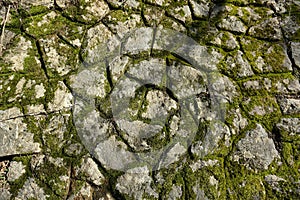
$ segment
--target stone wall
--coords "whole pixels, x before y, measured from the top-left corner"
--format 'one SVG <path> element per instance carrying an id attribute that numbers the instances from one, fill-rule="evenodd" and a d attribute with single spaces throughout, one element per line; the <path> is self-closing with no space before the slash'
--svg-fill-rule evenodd
<path id="1" fill-rule="evenodd" d="M 300 199 L 300 151 L 300 2 L 296 0 L 182 0 L 12 0 L 0 0 L 0 196 L 0 200 L 13 199 L 66 199 L 70 200 L 91 199 Z"/>

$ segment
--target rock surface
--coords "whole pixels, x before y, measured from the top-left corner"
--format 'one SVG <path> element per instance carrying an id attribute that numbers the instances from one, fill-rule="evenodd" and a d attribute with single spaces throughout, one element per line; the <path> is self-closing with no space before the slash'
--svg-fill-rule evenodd
<path id="1" fill-rule="evenodd" d="M 300 1 L 264 0 L 217 1 L 193 0 L 105 0 L 6 0 L 0 3 L 0 200 L 47 199 L 87 200 L 100 199 L 299 199 L 300 193 L 299 176 L 300 112 L 300 75 Z"/>

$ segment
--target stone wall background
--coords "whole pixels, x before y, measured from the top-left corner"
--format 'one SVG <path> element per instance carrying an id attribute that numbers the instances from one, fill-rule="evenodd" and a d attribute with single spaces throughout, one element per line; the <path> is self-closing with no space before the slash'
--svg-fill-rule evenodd
<path id="1" fill-rule="evenodd" d="M 1 0 L 0 5 L 1 39 L 0 77 L 0 199 L 155 199 L 300 199 L 299 159 L 300 131 L 300 2 L 295 0 L 241 0 L 237 1 L 225 0 L 208 1 L 200 0 L 181 1 L 161 0 L 129 0 L 125 1 L 109 0 L 104 1 L 90 0 Z M 109 47 L 113 47 L 126 32 L 141 27 L 155 27 L 168 28 L 184 33 L 209 49 L 213 54 L 221 75 L 216 87 L 224 87 L 224 96 L 226 100 L 226 118 L 224 122 L 216 122 L 213 127 L 203 126 L 188 152 L 178 157 L 167 157 L 176 161 L 164 169 L 152 172 L 144 167 L 136 167 L 133 171 L 121 172 L 108 169 L 90 154 L 82 144 L 73 122 L 72 105 L 73 96 L 71 82 L 83 61 L 95 59 L 105 41 L 110 40 Z M 100 106 L 105 114 L 110 113 L 104 98 L 125 68 L 105 71 L 103 80 L 97 90 L 104 95 L 100 99 Z M 124 66 L 134 60 L 149 60 L 150 52 L 143 52 L 139 58 L 123 56 L 117 64 Z M 179 58 L 158 54 L 157 57 L 168 58 L 168 62 L 186 66 Z M 105 82 L 106 76 L 111 76 L 111 83 Z M 154 94 L 151 104 L 156 101 L 155 96 L 164 94 Z M 189 68 L 186 73 L 194 74 Z M 185 77 L 182 82 L 188 81 L 189 77 Z"/>

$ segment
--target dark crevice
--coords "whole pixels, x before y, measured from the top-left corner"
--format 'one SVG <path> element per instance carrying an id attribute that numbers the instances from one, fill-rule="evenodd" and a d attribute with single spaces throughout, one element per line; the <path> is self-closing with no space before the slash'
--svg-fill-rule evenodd
<path id="1" fill-rule="evenodd" d="M 48 75 L 47 66 L 46 68 L 46 63 L 43 57 L 44 53 L 43 49 L 42 51 L 43 47 L 42 49 L 40 42 L 37 40 L 36 39 L 36 44 L 39 56 L 40 64 L 41 62 L 41 67 L 43 70 L 48 81 L 50 80 L 50 76 Z"/>
<path id="2" fill-rule="evenodd" d="M 74 49 L 77 49 L 77 47 L 76 47 L 72 44 L 65 38 L 60 34 L 57 34 L 58 38 L 60 39 L 66 44 Z"/>

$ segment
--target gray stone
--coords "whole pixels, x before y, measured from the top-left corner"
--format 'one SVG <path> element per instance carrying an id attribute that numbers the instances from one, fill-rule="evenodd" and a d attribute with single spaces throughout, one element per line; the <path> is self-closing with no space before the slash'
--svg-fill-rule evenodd
<path id="1" fill-rule="evenodd" d="M 282 190 L 282 189 L 279 184 L 281 183 L 279 182 L 286 182 L 286 180 L 282 178 L 275 175 L 266 175 L 264 179 L 273 189 L 279 192 L 283 191 Z"/>
<path id="2" fill-rule="evenodd" d="M 26 154 L 37 153 L 41 151 L 40 144 L 34 141 L 33 136 L 34 138 L 34 134 L 30 133 L 27 129 L 27 124 L 23 123 L 23 122 L 22 118 L 18 117 L 20 118 L 16 118 L 8 120 L 0 121 L 0 157 L 5 156 L 20 154 Z"/>
<path id="3" fill-rule="evenodd" d="M 104 181 L 104 177 L 103 174 L 99 171 L 98 166 L 93 160 L 92 158 L 88 157 L 84 157 L 81 161 L 81 165 L 77 168 L 75 170 L 75 175 L 78 176 L 82 175 L 85 177 L 87 177 L 87 180 L 98 186 L 102 185 Z"/>
<path id="4" fill-rule="evenodd" d="M 151 47 L 152 47 L 153 37 L 153 29 L 151 28 L 140 28 L 132 32 L 127 36 L 126 35 L 126 40 L 124 44 L 123 45 L 123 50 L 122 54 L 136 54 L 140 53 L 144 51 L 150 51 Z"/>
<path id="5" fill-rule="evenodd" d="M 159 162 L 158 169 L 161 169 L 167 167 L 171 164 L 179 160 L 182 155 L 184 155 L 184 152 L 185 154 L 187 150 L 186 147 L 185 147 L 179 143 L 177 143 L 169 149 L 165 154 L 165 159 L 164 157 L 160 163 Z"/>
<path id="6" fill-rule="evenodd" d="M 168 88 L 175 94 L 178 99 L 183 99 L 191 97 L 202 92 L 206 92 L 206 85 L 208 84 L 206 74 L 198 70 L 186 65 L 184 65 L 180 63 L 173 63 L 168 69 L 167 76 L 169 80 Z"/>
<path id="7" fill-rule="evenodd" d="M 170 4 L 170 0 L 146 0 L 146 2 L 160 6 L 169 6 Z"/>
<path id="8" fill-rule="evenodd" d="M 105 1 L 91 0 L 87 0 L 88 3 L 84 10 L 86 11 L 81 15 L 84 20 L 89 21 L 96 19 L 97 21 L 101 19 L 108 14 L 109 10 L 109 8 Z"/>
<path id="9" fill-rule="evenodd" d="M 73 200 L 82 199 L 80 198 L 87 200 L 92 200 L 93 198 L 93 190 L 92 186 L 87 183 L 83 183 L 85 184 L 80 188 L 80 190 L 74 194 L 70 195 L 67 200 Z"/>
<path id="10" fill-rule="evenodd" d="M 152 179 L 149 175 L 149 170 L 145 167 L 138 167 L 129 170 L 123 175 L 118 178 L 117 180 L 116 189 L 120 191 L 121 193 L 129 195 L 131 198 L 136 199 L 142 199 L 144 193 L 155 198 L 158 198 L 158 193 L 151 187 L 153 183 Z"/>
<path id="11" fill-rule="evenodd" d="M 226 18 L 222 19 L 220 23 L 219 22 L 218 27 L 223 29 L 226 30 L 241 33 L 245 33 L 247 29 L 247 27 L 243 24 L 244 23 L 237 18 L 238 17 L 233 16 L 229 16 Z"/>
<path id="12" fill-rule="evenodd" d="M 300 112 L 300 99 L 283 98 L 281 99 L 279 99 L 279 104 L 283 113 L 286 114 L 299 114 Z"/>
<path id="13" fill-rule="evenodd" d="M 187 22 L 192 20 L 192 14 L 188 5 L 182 5 L 184 6 L 179 6 L 171 9 L 170 11 L 170 15 L 174 17 L 174 18 L 179 20 L 183 22 Z"/>
<path id="14" fill-rule="evenodd" d="M 226 134 L 228 138 L 231 134 L 230 131 L 228 127 L 228 126 L 221 122 L 217 121 L 216 122 L 212 121 L 209 126 L 204 135 L 204 137 L 203 141 L 199 141 L 192 145 L 191 152 L 201 158 L 205 157 L 206 155 L 210 155 L 214 153 L 214 152 L 218 150 L 220 140 L 225 137 Z"/>
<path id="15" fill-rule="evenodd" d="M 291 42 L 292 54 L 292 56 L 297 67 L 298 66 L 300 69 L 300 42 Z"/>
<path id="16" fill-rule="evenodd" d="M 281 26 L 285 34 L 288 38 L 293 38 L 294 34 L 298 31 L 299 31 L 300 27 L 300 24 L 296 21 L 294 16 L 291 16 L 289 15 L 284 18 L 283 19 L 281 23 Z"/>
<path id="17" fill-rule="evenodd" d="M 253 26 L 249 29 L 249 33 L 251 36 L 266 39 L 279 40 L 283 39 L 280 24 L 277 18 L 272 18 L 268 19 L 255 26 Z"/>
<path id="18" fill-rule="evenodd" d="M 256 128 L 252 130 L 247 132 L 245 137 L 240 140 L 237 145 L 237 150 L 234 154 L 233 159 L 234 161 L 238 161 L 242 164 L 249 168 L 261 170 L 266 170 L 275 158 L 279 158 L 279 154 L 275 147 L 273 140 L 268 137 L 268 134 L 264 128 L 259 124 L 257 124 Z"/>
<path id="19" fill-rule="evenodd" d="M 88 30 L 86 35 L 84 45 L 85 43 L 84 50 L 85 62 L 89 63 L 93 63 L 104 60 L 105 56 L 106 56 L 108 55 L 108 51 L 106 45 L 107 45 L 109 40 L 112 39 L 113 35 L 107 27 L 102 24 L 93 27 Z M 112 50 L 114 47 L 114 45 L 111 45 Z"/>
<path id="20" fill-rule="evenodd" d="M 282 118 L 279 123 L 276 124 L 276 126 L 280 131 L 284 131 L 288 133 L 289 136 L 300 136 L 300 119 L 298 118 Z"/>
<path id="21" fill-rule="evenodd" d="M 18 200 L 22 200 L 26 199 L 35 198 L 41 200 L 46 200 L 49 196 L 50 195 L 46 195 L 43 189 L 36 183 L 35 179 L 31 178 L 30 178 L 28 179 L 27 179 L 23 186 L 19 191 L 17 197 L 14 199 Z"/>
<path id="22" fill-rule="evenodd" d="M 58 82 L 58 87 L 54 93 L 54 98 L 51 103 L 50 101 L 48 104 L 48 107 L 49 111 L 56 111 L 69 110 L 72 106 L 73 95 L 71 93 L 64 83 L 61 81 Z"/>
<path id="23" fill-rule="evenodd" d="M 152 27 L 156 27 L 163 22 L 166 22 L 167 18 L 165 16 L 165 12 L 167 12 L 163 9 L 160 9 L 156 7 L 148 6 L 144 8 L 143 15 L 148 24 Z"/>
<path id="24" fill-rule="evenodd" d="M 127 151 L 128 148 L 125 143 L 117 140 L 115 136 L 111 136 L 108 140 L 101 142 L 98 143 L 98 144 L 94 150 L 95 157 L 102 163 L 104 167 L 109 168 L 117 169 L 120 170 L 124 170 L 129 164 L 134 162 L 135 161 L 135 157 L 132 152 Z"/>
<path id="25" fill-rule="evenodd" d="M 205 167 L 211 167 L 217 165 L 218 167 L 218 162 L 220 161 L 216 160 L 210 160 L 210 159 L 206 161 L 198 160 L 192 164 L 190 166 L 193 172 L 194 172 Z"/>
<path id="26" fill-rule="evenodd" d="M 84 146 L 83 148 L 82 144 L 78 143 L 73 143 L 75 144 L 71 144 L 65 149 L 65 153 L 70 156 L 78 156 L 82 153 Z"/>
<path id="27" fill-rule="evenodd" d="M 169 194 L 168 200 L 173 200 L 180 199 L 182 195 L 182 190 L 180 186 L 173 185 L 172 188 L 172 189 Z"/>
<path id="28" fill-rule="evenodd" d="M 191 0 L 191 2 L 190 0 L 192 10 L 194 15 L 196 16 L 194 17 L 205 18 L 203 17 L 208 17 L 209 13 L 209 8 L 210 10 L 209 3 L 210 2 L 202 0 L 198 1 Z"/>
<path id="29" fill-rule="evenodd" d="M 243 117 L 240 109 L 239 108 L 237 109 L 232 111 L 234 116 L 233 123 L 232 121 L 233 129 L 231 129 L 232 133 L 232 134 L 236 134 L 240 132 L 242 130 L 248 125 L 248 121 L 247 118 Z"/>
<path id="30" fill-rule="evenodd" d="M 166 117 L 167 117 L 169 111 L 170 113 L 171 109 L 175 109 L 174 110 L 178 109 L 178 106 L 176 102 L 168 96 L 167 95 L 167 94 L 157 90 L 153 90 L 155 91 L 151 91 L 147 92 L 146 99 L 147 104 L 148 102 L 148 106 L 146 108 L 146 112 L 144 112 L 142 113 L 142 117 L 157 121 L 157 120 L 162 121 L 164 122 Z"/>
<path id="31" fill-rule="evenodd" d="M 121 38 L 123 38 L 126 34 L 135 29 L 141 26 L 142 22 L 142 19 L 140 15 L 134 14 L 128 14 L 127 12 L 123 12 L 121 13 L 116 13 L 117 16 L 112 15 L 108 15 L 107 18 L 108 22 L 111 22 L 107 24 L 109 25 L 108 26 L 112 31 L 112 32 L 119 36 Z M 118 19 L 118 15 L 122 15 L 122 16 L 124 20 L 120 20 Z"/>
<path id="32" fill-rule="evenodd" d="M 219 32 L 216 37 L 211 41 L 211 43 L 220 47 L 226 48 L 227 49 L 232 50 L 236 49 L 239 45 L 236 39 L 232 33 L 228 32 Z"/>
<path id="33" fill-rule="evenodd" d="M 209 200 L 202 189 L 201 190 L 199 184 L 196 185 L 192 187 L 194 188 L 192 188 L 194 193 L 196 194 L 196 200 Z"/>
<path id="34" fill-rule="evenodd" d="M 13 71 L 19 71 L 24 69 L 24 59 L 28 57 L 29 56 L 29 52 L 33 47 L 33 45 L 31 41 L 21 36 L 19 36 L 15 38 L 16 41 L 20 40 L 19 41 L 14 48 L 10 48 L 8 51 L 8 55 L 7 53 L 3 58 L 4 60 L 9 62 L 13 64 L 8 67 Z"/>
<path id="35" fill-rule="evenodd" d="M 1 49 L 0 50 L 0 56 L 2 56 L 2 54 L 5 50 L 6 52 L 6 50 L 12 42 L 12 41 L 16 35 L 15 33 L 8 30 L 5 30 L 4 33 L 2 44 L 0 44 L 0 48 L 3 48 Z M 0 69 L 1 71 L 1 66 Z M 1 20 L 1 16 L 0 18 Z"/>
<path id="36" fill-rule="evenodd" d="M 226 57 L 225 61 L 224 62 L 224 67 L 229 71 L 228 73 L 239 78 L 244 77 L 255 75 L 254 74 L 251 67 L 251 66 L 247 60 L 242 52 L 238 50 L 234 55 Z"/>
<path id="37" fill-rule="evenodd" d="M 9 191 L 9 189 L 4 188 L 0 188 L 0 199 L 3 200 L 10 200 L 12 195 L 11 194 Z"/>
<path id="38" fill-rule="evenodd" d="M 10 162 L 9 170 L 7 174 L 7 180 L 10 181 L 14 181 L 20 178 L 26 171 L 25 170 L 25 166 L 21 163 L 23 162 L 19 162 L 14 161 Z"/>

